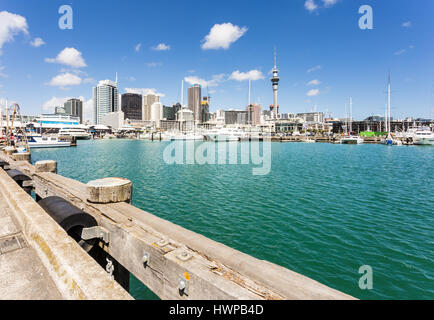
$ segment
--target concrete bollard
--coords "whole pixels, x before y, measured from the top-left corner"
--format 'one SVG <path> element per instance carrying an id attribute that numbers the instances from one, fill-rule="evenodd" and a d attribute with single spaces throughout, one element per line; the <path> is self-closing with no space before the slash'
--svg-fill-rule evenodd
<path id="1" fill-rule="evenodd" d="M 16 161 L 26 161 L 30 162 L 30 152 L 25 152 L 21 153 L 14 153 L 12 154 L 12 158 Z"/>
<path id="2" fill-rule="evenodd" d="M 94 203 L 107 203 L 126 202 L 130 203 L 132 196 L 132 183 L 130 180 L 122 178 L 104 178 L 96 180 L 89 181 L 86 186 L 86 193 L 88 201 Z"/>
<path id="3" fill-rule="evenodd" d="M 44 160 L 42 161 L 37 161 L 35 164 L 36 173 L 37 172 L 46 172 L 57 173 L 57 162 L 53 160 Z"/>

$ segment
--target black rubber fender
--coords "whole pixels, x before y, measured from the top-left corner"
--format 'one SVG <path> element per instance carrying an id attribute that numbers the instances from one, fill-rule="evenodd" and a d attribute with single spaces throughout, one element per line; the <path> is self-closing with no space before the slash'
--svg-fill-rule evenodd
<path id="1" fill-rule="evenodd" d="M 9 163 L 5 161 L 1 160 L 0 161 L 0 168 L 3 169 L 4 169 L 5 166 L 9 166 Z"/>
<path id="2" fill-rule="evenodd" d="M 22 187 L 22 182 L 31 180 L 31 178 L 20 171 L 15 169 L 12 169 L 7 171 L 7 174 Z"/>
<path id="3" fill-rule="evenodd" d="M 9 176 L 25 191 L 30 195 L 32 190 L 32 187 L 23 187 L 23 182 L 25 181 L 29 181 L 33 180 L 31 178 L 20 171 L 15 169 L 11 169 L 6 171 Z"/>
<path id="4" fill-rule="evenodd" d="M 88 253 L 97 242 L 97 239 L 85 240 L 81 239 L 81 233 L 83 228 L 88 228 L 98 226 L 97 222 L 94 217 L 83 211 L 61 197 L 51 196 L 38 201 L 38 203 L 77 243 Z"/>

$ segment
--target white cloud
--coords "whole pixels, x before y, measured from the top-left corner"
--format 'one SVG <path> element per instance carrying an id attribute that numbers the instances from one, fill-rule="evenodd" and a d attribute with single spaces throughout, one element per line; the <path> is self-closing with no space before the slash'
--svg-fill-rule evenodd
<path id="1" fill-rule="evenodd" d="M 140 49 L 142 44 L 140 43 L 135 46 L 135 50 L 137 53 Z"/>
<path id="2" fill-rule="evenodd" d="M 29 43 L 34 47 L 39 47 L 45 44 L 45 43 L 42 38 L 38 37 L 36 38 L 31 42 Z"/>
<path id="3" fill-rule="evenodd" d="M 320 92 L 319 89 L 312 89 L 308 91 L 306 95 L 309 97 L 315 96 L 319 95 Z"/>
<path id="4" fill-rule="evenodd" d="M 53 96 L 51 99 L 44 102 L 42 106 L 43 112 L 48 113 L 52 113 L 55 111 L 55 107 L 59 106 L 62 107 L 67 100 L 72 98 L 74 97 L 57 97 Z M 84 120 L 88 120 L 92 119 L 93 115 L 93 99 L 86 100 L 83 96 L 81 96 L 77 98 L 83 101 L 83 116 Z"/>
<path id="5" fill-rule="evenodd" d="M 232 43 L 236 42 L 239 38 L 243 36 L 248 29 L 245 27 L 240 28 L 239 26 L 234 25 L 231 23 L 225 23 L 221 24 L 215 24 L 211 29 L 208 35 L 203 39 L 203 43 L 201 47 L 203 50 L 216 49 L 228 49 Z"/>
<path id="6" fill-rule="evenodd" d="M 55 111 L 55 107 L 59 106 L 63 106 L 66 101 L 72 97 L 54 97 L 54 95 L 51 99 L 43 103 L 42 108 L 44 112 L 48 112 L 51 113 Z"/>
<path id="7" fill-rule="evenodd" d="M 163 97 L 166 95 L 162 93 L 158 93 L 156 89 L 152 88 L 125 88 L 126 93 L 133 93 L 145 95 L 149 94 L 153 94 L 158 96 Z"/>
<path id="8" fill-rule="evenodd" d="M 332 6 L 337 3 L 338 0 L 322 0 L 322 3 L 323 1 L 325 7 L 329 7 Z"/>
<path id="9" fill-rule="evenodd" d="M 395 52 L 394 55 L 400 55 L 406 52 L 406 49 L 402 49 L 400 50 Z"/>
<path id="10" fill-rule="evenodd" d="M 82 56 L 82 53 L 74 48 L 65 48 L 58 54 L 56 58 L 46 58 L 45 61 L 51 63 L 57 63 L 67 65 L 75 68 L 86 67 L 86 64 Z"/>
<path id="11" fill-rule="evenodd" d="M 319 80 L 315 79 L 313 80 L 312 80 L 306 84 L 309 86 L 314 85 L 319 85 L 321 82 Z"/>
<path id="12" fill-rule="evenodd" d="M 48 84 L 51 86 L 56 86 L 63 87 L 70 86 L 79 85 L 82 83 L 82 79 L 79 77 L 73 74 L 69 73 L 64 73 L 56 76 L 52 78 L 50 82 Z"/>
<path id="13" fill-rule="evenodd" d="M 237 70 L 230 75 L 229 79 L 239 81 L 251 80 L 253 81 L 261 79 L 264 79 L 264 76 L 261 71 L 257 70 L 253 70 L 246 72 L 241 72 Z"/>
<path id="14" fill-rule="evenodd" d="M 408 28 L 411 27 L 412 24 L 411 21 L 407 21 L 407 22 L 402 23 L 402 27 Z"/>
<path id="15" fill-rule="evenodd" d="M 82 81 L 83 84 L 90 84 L 98 82 L 94 79 L 89 77 L 90 78 L 84 78 Z"/>
<path id="16" fill-rule="evenodd" d="M 211 80 L 205 80 L 196 76 L 192 76 L 186 77 L 185 76 L 184 81 L 192 85 L 197 84 L 201 85 L 203 87 L 215 87 L 219 85 L 223 80 L 224 82 L 225 74 L 221 74 L 213 75 Z"/>
<path id="17" fill-rule="evenodd" d="M 307 11 L 311 12 L 315 11 L 318 7 L 318 6 L 315 2 L 314 0 L 306 0 L 304 5 Z"/>
<path id="18" fill-rule="evenodd" d="M 163 43 L 159 43 L 161 44 L 156 45 L 158 46 L 152 47 L 152 50 L 159 51 L 167 51 L 171 49 L 170 45 L 167 45 Z"/>
<path id="19" fill-rule="evenodd" d="M 3 72 L 4 68 L 5 68 L 4 66 L 0 66 L 0 77 L 4 78 L 8 78 L 8 75 Z"/>
<path id="20" fill-rule="evenodd" d="M 137 79 L 135 77 L 131 76 L 127 79 L 130 81 L 134 81 Z"/>
<path id="21" fill-rule="evenodd" d="M 148 62 L 150 63 L 146 63 L 146 66 L 151 68 L 153 67 L 157 67 L 162 65 L 162 63 L 160 62 Z"/>
<path id="22" fill-rule="evenodd" d="M 28 34 L 28 26 L 25 17 L 5 11 L 1 11 L 0 14 L 0 54 L 4 43 L 13 41 L 14 36 L 20 33 Z"/>
<path id="23" fill-rule="evenodd" d="M 316 65 L 318 66 L 315 66 L 307 70 L 307 73 L 310 73 L 321 69 L 322 68 L 321 65 Z"/>
<path id="24" fill-rule="evenodd" d="M 93 100 L 91 97 L 89 100 L 85 100 L 85 98 L 83 97 L 79 97 L 83 102 L 83 120 L 88 120 L 92 121 L 93 119 L 94 109 Z"/>
<path id="25" fill-rule="evenodd" d="M 320 6 L 314 1 L 316 0 L 306 0 L 304 4 L 305 9 L 309 11 L 309 12 L 313 12 L 317 10 Z M 334 5 L 339 1 L 337 0 L 322 0 L 323 6 L 321 7 L 328 8 Z"/>

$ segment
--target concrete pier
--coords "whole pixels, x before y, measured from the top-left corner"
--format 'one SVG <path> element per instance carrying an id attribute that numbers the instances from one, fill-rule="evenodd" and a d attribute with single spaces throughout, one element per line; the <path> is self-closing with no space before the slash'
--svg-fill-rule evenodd
<path id="1" fill-rule="evenodd" d="M 4 170 L 0 168 L 0 299 L 104 299 L 131 299 L 130 295 L 117 283 L 52 219 L 46 213 Z"/>
<path id="2" fill-rule="evenodd" d="M 28 243 L 23 235 L 21 227 L 12 214 L 3 195 L 0 192 L 0 299 L 45 300 L 54 300 L 61 299 L 62 296 L 36 252 Z"/>
<path id="3" fill-rule="evenodd" d="M 9 156 L 0 154 L 0 159 L 7 161 L 12 169 L 17 169 L 31 177 L 35 193 L 38 197 L 59 196 L 94 217 L 100 227 L 107 231 L 106 240 L 99 240 L 99 247 L 124 268 L 138 279 L 162 299 L 173 299 L 192 300 L 205 299 L 209 300 L 242 299 L 252 300 L 263 299 L 354 299 L 354 298 L 295 272 L 269 262 L 260 260 L 167 221 L 124 202 L 112 203 L 95 203 L 88 200 L 87 185 L 51 172 L 37 172 L 36 167 L 25 161 L 15 161 Z M 89 295 L 91 299 L 98 292 L 108 290 L 106 298 L 128 298 L 115 286 L 104 280 L 105 285 L 99 282 L 86 283 L 95 277 L 92 273 L 98 273 L 89 260 L 96 262 L 83 250 L 74 253 L 63 247 L 52 251 L 50 256 L 79 269 L 78 275 L 84 278 L 75 280 L 84 282 L 79 295 L 68 295 L 69 299 Z M 56 230 L 43 227 L 49 217 L 34 203 L 29 203 L 25 213 L 17 213 L 22 219 L 29 230 L 23 233 L 31 238 L 37 233 L 52 247 L 59 243 L 66 243 L 73 248 L 71 242 L 78 246 L 58 225 Z M 4 197 L 10 199 L 15 211 L 20 211 L 24 196 L 17 196 L 19 186 L 15 183 L 0 168 L 0 190 L 9 190 L 13 185 L 15 192 L 5 191 Z M 37 241 L 34 246 L 41 257 L 47 254 Z M 57 242 L 49 241 L 53 233 L 57 236 Z M 30 208 L 38 213 L 30 214 Z M 105 272 L 98 264 L 100 272 Z M 57 279 L 61 276 L 57 274 L 53 279 Z M 26 194 L 26 200 L 32 199 Z M 58 287 L 59 281 L 54 281 Z M 81 264 L 86 261 L 86 265 Z"/>

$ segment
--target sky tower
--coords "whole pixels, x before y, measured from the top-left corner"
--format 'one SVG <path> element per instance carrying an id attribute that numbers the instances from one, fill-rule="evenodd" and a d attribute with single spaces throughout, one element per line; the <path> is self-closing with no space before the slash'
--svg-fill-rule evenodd
<path id="1" fill-rule="evenodd" d="M 278 76 L 277 62 L 276 49 L 274 51 L 274 67 L 272 71 L 273 75 L 274 76 L 270 79 L 272 83 L 274 97 L 273 100 L 273 118 L 276 119 L 277 119 L 278 111 L 278 103 L 277 98 L 278 84 L 280 80 L 280 79 Z"/>

